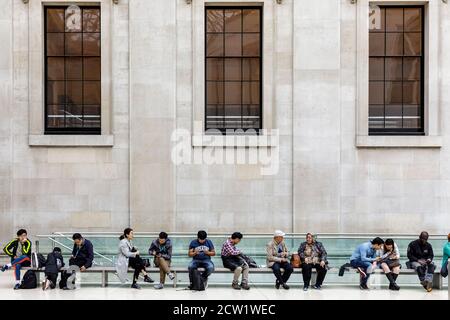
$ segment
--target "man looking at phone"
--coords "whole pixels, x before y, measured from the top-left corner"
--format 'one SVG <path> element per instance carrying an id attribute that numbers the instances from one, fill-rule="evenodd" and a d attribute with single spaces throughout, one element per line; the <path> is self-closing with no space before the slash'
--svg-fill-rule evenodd
<path id="1" fill-rule="evenodd" d="M 189 247 L 188 256 L 193 258 L 188 268 L 189 269 L 190 281 L 192 285 L 192 270 L 200 268 L 204 268 L 205 270 L 201 275 L 205 284 L 205 289 L 207 286 L 207 281 L 209 276 L 213 273 L 214 269 L 214 265 L 212 261 L 211 262 L 211 257 L 215 256 L 216 254 L 214 246 L 211 240 L 207 239 L 207 232 L 202 230 L 197 233 L 197 238 L 190 243 Z"/>

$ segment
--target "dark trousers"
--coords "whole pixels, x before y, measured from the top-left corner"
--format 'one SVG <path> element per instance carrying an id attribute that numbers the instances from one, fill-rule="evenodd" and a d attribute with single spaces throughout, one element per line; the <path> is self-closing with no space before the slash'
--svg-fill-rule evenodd
<path id="1" fill-rule="evenodd" d="M 281 263 L 277 262 L 271 267 L 275 276 L 277 280 L 280 284 L 287 283 L 293 271 L 293 267 L 292 266 L 289 262 L 285 262 Z M 282 274 L 280 269 L 284 269 L 284 273 Z"/>
<path id="2" fill-rule="evenodd" d="M 134 257 L 136 258 L 130 258 L 129 261 L 129 266 L 134 269 L 133 283 L 136 283 L 139 277 L 139 275 L 143 270 L 144 272 L 145 268 L 144 261 L 138 256 Z"/>
<path id="3" fill-rule="evenodd" d="M 51 289 L 55 289 L 56 287 L 58 275 L 57 273 L 45 273 L 46 278 L 51 281 L 50 287 Z"/>
<path id="4" fill-rule="evenodd" d="M 87 268 L 91 266 L 86 266 L 87 262 L 87 260 L 85 258 L 81 257 L 74 257 L 76 258 L 71 258 L 69 261 L 69 266 L 75 265 L 79 267 L 80 268 L 84 266 Z"/>
<path id="5" fill-rule="evenodd" d="M 309 286 L 311 281 L 312 269 L 315 268 L 317 272 L 317 279 L 316 283 L 317 287 L 322 285 L 324 280 L 327 273 L 327 271 L 326 267 L 323 267 L 319 264 L 302 264 L 302 272 L 303 276 L 304 286 Z"/>

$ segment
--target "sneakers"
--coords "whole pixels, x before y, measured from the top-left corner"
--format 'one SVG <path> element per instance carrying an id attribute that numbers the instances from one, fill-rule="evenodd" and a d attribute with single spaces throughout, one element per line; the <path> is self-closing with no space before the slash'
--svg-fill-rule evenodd
<path id="1" fill-rule="evenodd" d="M 427 292 L 432 292 L 433 288 L 433 285 L 431 281 L 426 281 L 426 288 L 425 288 Z"/>
<path id="2" fill-rule="evenodd" d="M 204 283 L 205 291 L 208 287 L 208 280 L 206 280 L 208 279 L 204 280 Z"/>
<path id="3" fill-rule="evenodd" d="M 317 290 L 321 290 L 322 288 L 322 286 L 321 285 L 317 285 L 317 284 L 313 286 L 313 289 Z"/>
<path id="4" fill-rule="evenodd" d="M 49 289 L 51 285 L 51 281 L 47 279 L 43 281 L 42 286 L 42 290 L 45 291 Z"/>
<path id="5" fill-rule="evenodd" d="M 160 283 L 155 285 L 154 284 L 154 288 L 157 290 L 161 290 L 164 289 L 164 285 Z"/>
<path id="6" fill-rule="evenodd" d="M 303 288 L 303 292 L 304 290 L 305 292 L 309 290 L 309 286 L 304 286 Z"/>
<path id="7" fill-rule="evenodd" d="M 291 288 L 285 283 L 282 284 L 283 289 L 288 290 Z"/>
<path id="8" fill-rule="evenodd" d="M 369 286 L 368 288 L 367 284 L 360 284 L 360 289 L 363 290 L 369 290 Z"/>
<path id="9" fill-rule="evenodd" d="M 1 272 L 6 272 L 4 271 L 8 270 L 8 267 L 9 266 L 5 265 L 1 268 Z"/>
<path id="10" fill-rule="evenodd" d="M 250 288 L 248 284 L 249 283 L 242 282 L 244 283 L 240 283 L 242 284 L 240 285 L 243 290 L 250 290 Z"/>
<path id="11" fill-rule="evenodd" d="M 241 286 L 239 286 L 238 282 L 233 282 L 232 284 L 232 288 L 235 290 L 241 290 Z"/>
<path id="12" fill-rule="evenodd" d="M 170 280 L 174 280 L 175 279 L 175 275 L 171 272 L 167 274 Z"/>
<path id="13" fill-rule="evenodd" d="M 131 286 L 131 288 L 139 290 L 141 289 L 140 285 L 136 283 L 133 283 Z"/>
<path id="14" fill-rule="evenodd" d="M 147 275 L 145 276 L 144 277 L 144 282 L 149 283 L 154 283 L 154 280 L 152 279 Z"/>
<path id="15" fill-rule="evenodd" d="M 18 283 L 14 286 L 14 290 L 19 290 L 20 288 L 20 284 Z"/>

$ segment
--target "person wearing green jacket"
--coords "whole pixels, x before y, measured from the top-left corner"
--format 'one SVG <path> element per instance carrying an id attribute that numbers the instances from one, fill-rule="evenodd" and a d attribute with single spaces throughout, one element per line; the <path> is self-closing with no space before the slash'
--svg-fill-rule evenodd
<path id="1" fill-rule="evenodd" d="M 448 241 L 446 245 L 444 246 L 443 251 L 443 258 L 441 270 L 441 274 L 443 277 L 447 277 L 448 275 L 448 261 L 450 258 L 450 232 L 448 235 Z"/>

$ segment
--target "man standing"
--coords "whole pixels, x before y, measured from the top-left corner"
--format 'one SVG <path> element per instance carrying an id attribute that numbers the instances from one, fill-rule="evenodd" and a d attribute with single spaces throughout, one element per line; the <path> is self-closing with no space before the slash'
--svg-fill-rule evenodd
<path id="1" fill-rule="evenodd" d="M 435 268 L 433 261 L 434 256 L 433 249 L 430 243 L 428 243 L 429 236 L 428 232 L 423 231 L 420 235 L 418 239 L 410 243 L 407 250 L 407 255 L 409 260 L 407 263 L 407 268 L 416 270 L 421 284 L 427 292 L 431 292 L 433 284 L 433 279 Z"/>

